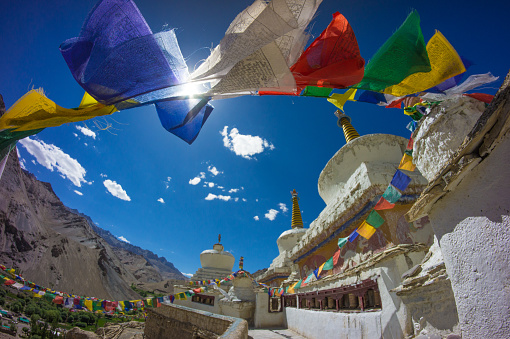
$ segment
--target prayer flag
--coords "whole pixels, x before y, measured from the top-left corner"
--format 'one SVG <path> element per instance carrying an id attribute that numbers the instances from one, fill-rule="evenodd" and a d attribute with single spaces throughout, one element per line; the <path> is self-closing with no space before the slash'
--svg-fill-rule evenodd
<path id="1" fill-rule="evenodd" d="M 357 230 L 357 233 L 364 237 L 364 238 L 369 239 L 375 233 L 376 229 L 370 225 L 369 225 L 365 220 Z"/>
<path id="2" fill-rule="evenodd" d="M 90 311 L 92 312 L 93 310 L 93 304 L 92 300 L 85 300 L 84 302 L 84 306 Z"/>
<path id="3" fill-rule="evenodd" d="M 156 109 L 162 125 L 168 131 L 172 133 L 188 143 L 188 144 L 192 144 L 214 108 L 214 107 L 207 102 L 211 99 L 209 98 L 204 98 L 200 99 L 196 99 L 174 100 L 155 103 Z"/>
<path id="4" fill-rule="evenodd" d="M 410 171 L 414 171 L 416 167 L 413 163 L 412 161 L 413 157 L 407 154 L 404 154 L 402 159 L 399 165 L 398 169 Z"/>
<path id="5" fill-rule="evenodd" d="M 390 183 L 396 188 L 403 192 L 407 187 L 411 181 L 411 178 L 405 174 L 401 171 L 397 169 Z"/>
<path id="6" fill-rule="evenodd" d="M 392 85 L 398 84 L 408 76 L 417 72 L 427 72 L 431 70 L 431 67 L 420 25 L 420 19 L 417 12 L 413 11 L 409 15 L 399 29 L 384 43 L 370 60 L 365 69 L 365 74 L 362 81 L 358 84 L 351 87 L 373 91 L 380 92 Z"/>
<path id="7" fill-rule="evenodd" d="M 314 269 L 314 273 L 317 279 L 319 279 L 319 277 L 322 271 L 325 264 L 325 262 L 319 266 L 315 271 Z"/>
<path id="8" fill-rule="evenodd" d="M 338 263 L 341 252 L 340 249 L 337 249 L 333 256 L 333 264 L 335 267 Z M 344 237 L 343 239 L 345 239 Z"/>
<path id="9" fill-rule="evenodd" d="M 302 96 L 319 97 L 329 97 L 333 89 L 332 88 L 322 87 L 310 86 L 306 86 L 302 95 Z"/>
<path id="10" fill-rule="evenodd" d="M 357 83 L 362 80 L 364 72 L 364 60 L 360 55 L 359 49 L 354 32 L 345 17 L 341 14 L 337 12 L 333 14 L 333 20 L 323 32 L 310 45 L 301 55 L 294 65 L 290 68 L 298 86 L 311 85 L 340 88 L 344 88 Z"/>
<path id="11" fill-rule="evenodd" d="M 372 227 L 377 228 L 381 226 L 385 221 L 375 210 L 372 210 L 370 214 L 368 216 L 366 220 L 366 222 L 370 224 Z"/>
<path id="12" fill-rule="evenodd" d="M 335 93 L 330 96 L 327 100 L 338 108 L 342 111 L 345 104 L 348 100 L 353 101 L 354 101 L 355 96 L 357 89 L 353 88 L 349 89 L 344 93 L 342 94 Z"/>
<path id="13" fill-rule="evenodd" d="M 382 93 L 364 90 L 361 94 L 356 101 L 369 103 L 386 106 L 387 105 L 387 101 L 385 95 Z"/>
<path id="14" fill-rule="evenodd" d="M 39 293 L 34 293 L 33 296 L 35 298 L 42 298 L 42 295 L 38 294 Z"/>
<path id="15" fill-rule="evenodd" d="M 341 248 L 346 244 L 347 244 L 347 243 L 349 239 L 350 238 L 347 237 L 343 238 L 339 238 L 338 241 L 338 247 Z"/>
<path id="16" fill-rule="evenodd" d="M 400 198 L 401 197 L 401 193 L 399 192 L 390 184 L 387 188 L 382 197 L 386 199 L 388 202 L 393 203 L 397 202 Z"/>
<path id="17" fill-rule="evenodd" d="M 483 102 L 488 104 L 494 99 L 494 95 L 482 93 L 472 93 L 470 94 L 464 94 L 464 96 L 467 96 Z"/>
<path id="18" fill-rule="evenodd" d="M 303 279 L 299 280 L 299 281 L 294 287 L 294 289 L 298 289 L 302 287 L 301 286 L 303 281 Z"/>
<path id="19" fill-rule="evenodd" d="M 294 289 L 298 282 L 294 283 L 288 290 L 289 295 L 290 294 L 294 294 L 295 293 L 295 289 Z"/>
<path id="20" fill-rule="evenodd" d="M 355 229 L 348 237 L 348 241 L 351 242 L 352 242 L 356 239 L 359 234 L 358 234 Z"/>
<path id="21" fill-rule="evenodd" d="M 333 261 L 333 257 L 330 258 L 324 263 L 323 270 L 329 270 L 333 269 L 334 265 Z"/>
<path id="22" fill-rule="evenodd" d="M 454 76 L 465 72 L 466 70 L 460 57 L 453 47 L 438 30 L 429 41 L 426 47 L 430 62 L 431 67 L 431 71 L 420 72 L 412 74 L 407 77 L 400 83 L 385 89 L 384 92 L 390 94 L 398 96 L 403 96 L 423 91 L 440 83 Z"/>
<path id="23" fill-rule="evenodd" d="M 390 209 L 394 208 L 395 204 L 393 203 L 388 202 L 387 200 L 382 197 L 381 197 L 377 203 L 374 208 L 374 210 L 381 210 Z"/>

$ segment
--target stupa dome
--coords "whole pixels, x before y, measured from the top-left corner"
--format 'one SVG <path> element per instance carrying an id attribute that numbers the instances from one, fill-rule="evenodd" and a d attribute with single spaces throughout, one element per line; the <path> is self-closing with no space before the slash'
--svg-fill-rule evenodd
<path id="1" fill-rule="evenodd" d="M 280 254 L 284 251 L 289 251 L 296 245 L 298 240 L 306 233 L 306 229 L 302 228 L 292 228 L 294 229 L 287 230 L 282 233 L 277 240 L 277 244 Z"/>
<path id="2" fill-rule="evenodd" d="M 235 258 L 231 253 L 224 251 L 224 246 L 218 243 L 213 246 L 213 249 L 205 250 L 200 254 L 200 259 L 202 268 L 207 269 L 218 269 L 232 271 L 235 262 Z"/>

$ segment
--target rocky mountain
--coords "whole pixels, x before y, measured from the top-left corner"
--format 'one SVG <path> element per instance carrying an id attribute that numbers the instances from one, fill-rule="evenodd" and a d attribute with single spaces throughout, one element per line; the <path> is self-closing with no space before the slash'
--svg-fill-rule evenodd
<path id="1" fill-rule="evenodd" d="M 166 279 L 186 279 L 171 263 L 151 252 L 118 240 L 109 232 L 98 228 L 90 219 L 65 206 L 55 194 L 50 184 L 38 181 L 32 174 L 20 168 L 17 153 L 14 149 L 9 156 L 4 172 L 0 180 L 0 263 L 21 269 L 24 277 L 40 285 L 75 294 L 114 300 L 123 300 L 136 299 L 140 296 L 130 288 L 131 283 L 160 281 Z"/>

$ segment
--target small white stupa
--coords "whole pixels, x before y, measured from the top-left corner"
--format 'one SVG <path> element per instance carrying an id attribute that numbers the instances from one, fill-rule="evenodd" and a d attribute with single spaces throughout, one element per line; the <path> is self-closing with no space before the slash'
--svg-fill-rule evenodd
<path id="1" fill-rule="evenodd" d="M 218 243 L 213 245 L 213 249 L 205 250 L 200 254 L 200 261 L 202 267 L 198 269 L 191 279 L 193 281 L 220 279 L 224 278 L 231 274 L 235 262 L 235 258 L 231 253 L 224 251 L 224 247 L 220 244 L 221 238 L 221 233 L 218 237 Z"/>

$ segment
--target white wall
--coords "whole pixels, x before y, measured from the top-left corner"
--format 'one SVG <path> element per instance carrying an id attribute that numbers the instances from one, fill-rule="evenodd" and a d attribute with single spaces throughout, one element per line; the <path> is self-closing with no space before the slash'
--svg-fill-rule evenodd
<path id="1" fill-rule="evenodd" d="M 381 331 L 381 312 L 348 313 L 317 311 L 302 309 L 290 308 L 286 308 L 287 322 L 288 328 L 310 339 L 339 338 L 357 339 L 366 338 L 375 339 L 383 337 Z"/>
<path id="2" fill-rule="evenodd" d="M 267 292 L 262 292 L 256 294 L 256 304 L 254 320 L 254 324 L 255 328 L 266 328 L 281 327 L 285 327 L 285 310 L 281 312 L 277 312 L 269 313 L 268 308 L 269 296 Z"/>
<path id="3" fill-rule="evenodd" d="M 450 278 L 457 306 L 459 321 L 463 338 L 510 338 L 510 271 L 509 266 L 510 248 L 510 138 L 508 134 L 500 145 L 476 167 L 468 175 L 456 188 L 438 201 L 429 214 L 432 225 L 439 240 L 447 271 Z"/>

